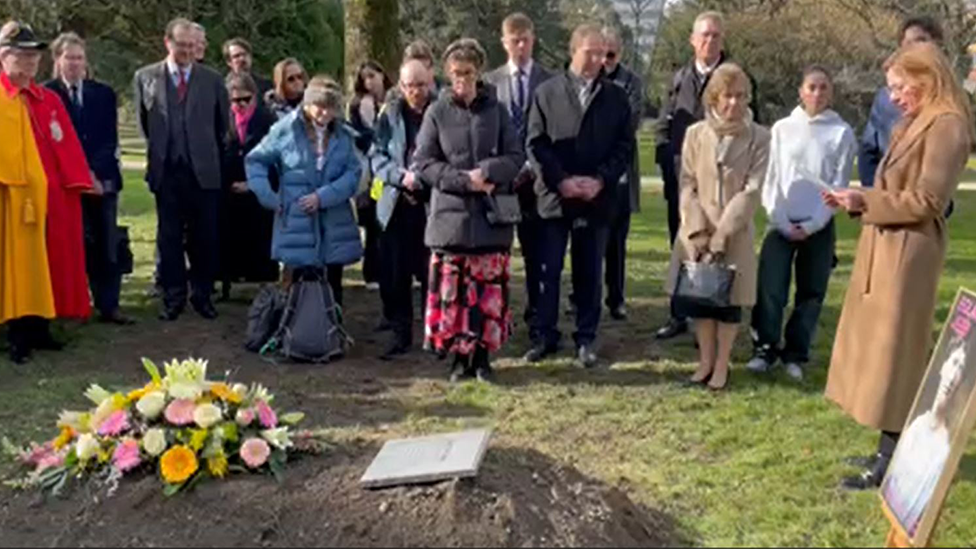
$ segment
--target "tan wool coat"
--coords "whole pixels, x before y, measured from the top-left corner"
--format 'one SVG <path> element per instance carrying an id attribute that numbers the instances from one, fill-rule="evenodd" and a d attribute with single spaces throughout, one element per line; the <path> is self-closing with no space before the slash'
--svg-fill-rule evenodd
<path id="1" fill-rule="evenodd" d="M 734 137 L 725 154 L 722 167 L 723 201 L 719 200 L 719 175 L 718 152 L 720 139 L 707 120 L 690 126 L 683 144 L 680 183 L 680 204 L 681 224 L 672 254 L 667 290 L 672 295 L 677 282 L 678 269 L 682 262 L 692 260 L 705 252 L 721 252 L 726 263 L 735 266 L 736 274 L 732 291 L 731 302 L 734 306 L 747 307 L 754 305 L 756 299 L 757 267 L 754 219 L 761 195 L 761 187 L 767 167 L 771 135 L 767 129 L 752 122 L 747 124 L 745 130 Z"/>
<path id="2" fill-rule="evenodd" d="M 932 332 L 938 284 L 946 255 L 947 235 L 944 212 L 956 188 L 970 151 L 969 131 L 965 119 L 957 114 L 922 112 L 900 135 L 896 135 L 879 169 L 874 188 L 864 191 L 866 209 L 861 216 L 862 229 L 856 252 L 854 266 L 837 331 L 825 395 L 863 425 L 885 431 L 900 432 L 903 428 L 924 374 L 928 355 L 933 342 Z"/>

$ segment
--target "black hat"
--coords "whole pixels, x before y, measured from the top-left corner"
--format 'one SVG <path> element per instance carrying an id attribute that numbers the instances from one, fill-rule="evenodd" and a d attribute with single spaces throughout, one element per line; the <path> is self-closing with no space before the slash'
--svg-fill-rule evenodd
<path id="1" fill-rule="evenodd" d="M 10 21 L 0 29 L 0 47 L 9 47 L 28 50 L 35 50 L 39 51 L 47 48 L 47 43 L 39 40 L 30 26 L 26 24 L 16 21 Z"/>

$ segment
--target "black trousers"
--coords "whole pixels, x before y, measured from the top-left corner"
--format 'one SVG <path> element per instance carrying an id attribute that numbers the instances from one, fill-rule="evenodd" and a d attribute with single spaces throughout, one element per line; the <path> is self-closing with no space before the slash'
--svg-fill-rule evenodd
<path id="1" fill-rule="evenodd" d="M 630 189 L 624 185 L 617 189 L 617 210 L 610 225 L 606 251 L 605 283 L 607 288 L 606 306 L 612 309 L 623 306 L 625 302 L 626 262 L 627 249 L 626 244 L 629 233 L 631 220 L 630 201 Z"/>
<path id="2" fill-rule="evenodd" d="M 207 190 L 201 189 L 192 170 L 186 166 L 166 170 L 167 175 L 155 194 L 158 220 L 157 241 L 160 253 L 159 269 L 165 307 L 172 309 L 182 309 L 186 302 L 188 272 L 184 255 L 189 255 L 190 265 L 189 279 L 193 302 L 210 302 L 219 259 L 219 231 L 218 218 L 220 190 Z"/>
<path id="3" fill-rule="evenodd" d="M 422 289 L 421 310 L 421 319 L 424 314 L 428 284 L 428 269 L 430 252 L 424 245 L 424 234 L 426 226 L 426 212 L 423 204 L 409 204 L 405 198 L 401 198 L 385 230 L 380 237 L 379 242 L 383 265 L 380 280 L 380 289 L 384 316 L 391 325 L 395 336 L 408 343 L 413 339 L 414 305 L 413 280 L 419 281 Z"/>
<path id="4" fill-rule="evenodd" d="M 571 263 L 574 302 L 576 306 L 576 331 L 573 337 L 577 346 L 588 345 L 596 339 L 602 308 L 601 299 L 602 295 L 603 263 L 610 228 L 603 224 L 594 224 L 585 219 L 569 220 L 563 218 L 541 221 L 541 277 L 542 283 L 535 326 L 536 342 L 552 347 L 557 345 L 561 336 L 558 330 L 560 284 L 568 242 L 572 235 Z"/>
<path id="5" fill-rule="evenodd" d="M 539 301 L 541 290 L 541 260 L 542 220 L 536 215 L 525 215 L 522 222 L 516 227 L 524 263 L 526 294 L 527 302 L 523 317 L 530 330 L 530 338 L 535 339 L 534 327 L 534 320 L 538 313 Z"/>
<path id="6" fill-rule="evenodd" d="M 801 242 L 792 242 L 775 229 L 768 231 L 763 243 L 759 264 L 757 302 L 753 310 L 752 321 L 755 353 L 772 362 L 780 358 L 786 363 L 793 362 L 803 364 L 809 361 L 810 350 L 826 294 L 833 265 L 835 242 L 835 228 L 832 220 L 826 227 Z M 790 287 L 795 272 L 796 287 L 793 310 L 783 332 L 784 312 L 788 304 Z M 780 352 L 781 334 L 785 342 Z"/>
<path id="7" fill-rule="evenodd" d="M 358 196 L 357 212 L 359 223 L 364 229 L 364 246 L 362 264 L 362 275 L 365 283 L 380 283 L 384 267 L 380 249 L 380 237 L 383 231 L 376 218 L 376 202 L 368 197 Z"/>
<path id="8" fill-rule="evenodd" d="M 681 164 L 681 157 L 676 155 L 670 164 L 666 161 L 660 163 L 664 188 L 664 193 L 667 204 L 668 225 L 671 248 L 673 249 L 680 226 L 680 189 L 678 175 Z M 670 317 L 674 320 L 685 320 L 677 309 L 672 298 L 670 305 Z"/>
<path id="9" fill-rule="evenodd" d="M 118 262 L 119 235 L 117 227 L 118 193 L 109 193 L 101 196 L 89 195 L 82 195 L 82 204 L 84 224 L 86 268 L 95 308 L 103 315 L 110 315 L 118 310 L 121 291 L 122 275 Z"/>

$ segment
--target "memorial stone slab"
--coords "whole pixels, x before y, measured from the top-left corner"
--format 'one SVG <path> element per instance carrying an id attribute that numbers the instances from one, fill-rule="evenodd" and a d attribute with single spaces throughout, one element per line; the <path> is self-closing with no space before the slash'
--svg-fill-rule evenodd
<path id="1" fill-rule="evenodd" d="M 489 429 L 483 429 L 408 439 L 393 440 L 386 442 L 361 479 L 360 484 L 366 488 L 379 488 L 407 484 L 427 483 L 450 479 L 472 477 L 476 475 L 488 446 L 491 433 Z"/>

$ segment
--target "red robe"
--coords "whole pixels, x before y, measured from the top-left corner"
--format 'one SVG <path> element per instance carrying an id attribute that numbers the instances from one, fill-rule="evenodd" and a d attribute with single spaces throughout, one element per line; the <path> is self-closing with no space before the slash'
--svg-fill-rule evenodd
<path id="1" fill-rule="evenodd" d="M 49 267 L 57 317 L 84 319 L 90 317 L 91 305 L 86 270 L 81 199 L 81 194 L 92 189 L 91 173 L 81 144 L 66 108 L 56 93 L 32 82 L 24 91 L 28 102 L 35 139 L 48 182 L 47 243 Z"/>

